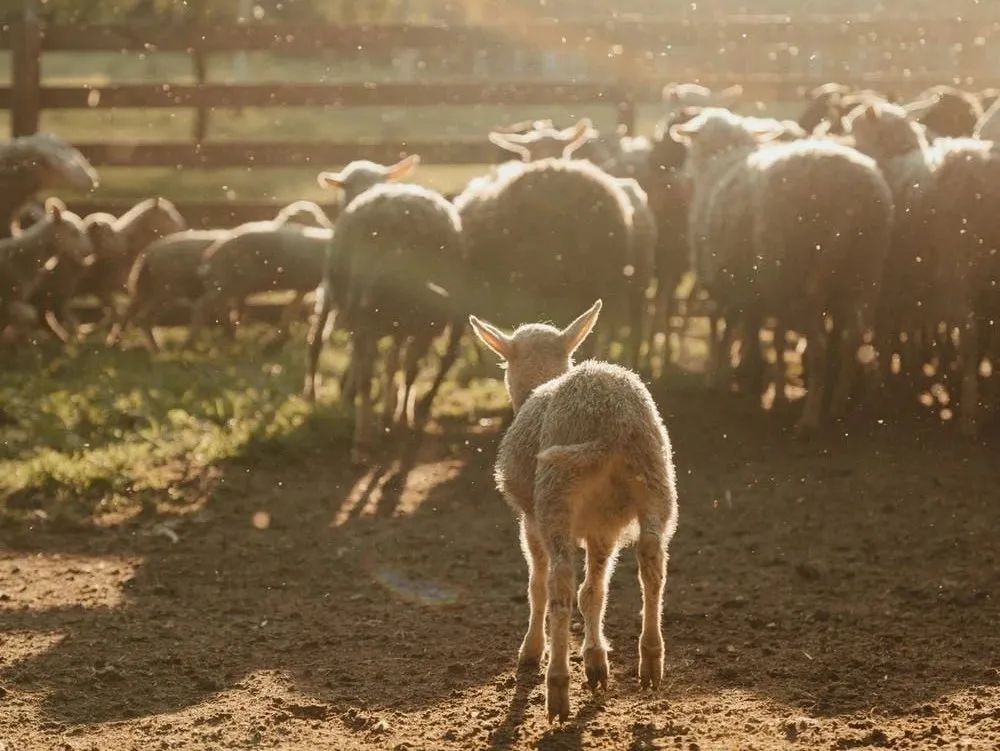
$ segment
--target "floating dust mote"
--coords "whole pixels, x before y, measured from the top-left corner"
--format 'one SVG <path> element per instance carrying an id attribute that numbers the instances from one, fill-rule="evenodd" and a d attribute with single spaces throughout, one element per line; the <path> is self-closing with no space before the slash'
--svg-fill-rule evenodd
<path id="1" fill-rule="evenodd" d="M 263 530 L 269 528 L 271 521 L 271 517 L 269 513 L 265 511 L 257 511 L 252 515 L 251 520 L 253 527 L 259 530 Z"/>

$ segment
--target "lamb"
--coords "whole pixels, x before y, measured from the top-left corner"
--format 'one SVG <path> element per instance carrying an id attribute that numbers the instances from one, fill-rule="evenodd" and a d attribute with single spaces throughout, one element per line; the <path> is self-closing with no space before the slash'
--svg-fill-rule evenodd
<path id="1" fill-rule="evenodd" d="M 342 188 L 347 205 L 337 219 L 328 252 L 319 309 L 311 332 L 306 394 L 311 399 L 315 394 L 316 368 L 324 330 L 335 306 L 341 311 L 352 334 L 354 387 L 356 394 L 353 460 L 362 464 L 368 460 L 374 437 L 371 385 L 379 340 L 390 335 L 394 339 L 385 364 L 383 421 L 391 423 L 396 409 L 395 377 L 401 354 L 405 348 L 403 418 L 408 418 L 420 363 L 438 334 L 449 327 L 449 341 L 433 383 L 414 412 L 417 424 L 423 425 L 437 391 L 456 358 L 462 332 L 460 312 L 466 308 L 459 294 L 464 291 L 465 256 L 460 217 L 453 205 L 437 193 L 418 186 L 403 184 L 376 184 L 363 190 L 358 187 L 374 177 L 399 179 L 415 167 L 419 160 L 412 158 L 391 168 L 365 163 L 351 163 L 340 173 L 322 173 L 321 183 Z"/>
<path id="2" fill-rule="evenodd" d="M 154 242 L 142 252 L 131 269 L 127 284 L 129 302 L 106 339 L 109 346 L 117 344 L 129 324 L 133 322 L 139 325 L 151 350 L 158 351 L 160 347 L 155 335 L 154 327 L 159 316 L 171 305 L 180 300 L 185 300 L 192 304 L 204 295 L 204 285 L 198 272 L 204 252 L 216 242 L 230 234 L 225 230 L 187 230 L 168 235 Z M 232 335 L 232 329 L 228 328 L 226 332 Z"/>
<path id="3" fill-rule="evenodd" d="M 557 129 L 552 126 L 551 121 L 536 121 L 532 128 L 521 132 L 493 131 L 488 136 L 491 143 L 518 156 L 525 162 L 547 158 L 570 158 L 584 146 L 596 140 L 599 135 L 589 119 L 584 118 L 566 129 Z M 580 154 L 578 158 L 588 158 L 596 163 L 601 163 L 609 157 L 605 150 Z"/>
<path id="4" fill-rule="evenodd" d="M 589 688 L 608 687 L 608 644 L 602 631 L 608 584 L 620 546 L 635 541 L 643 594 L 643 619 L 639 647 L 639 676 L 642 687 L 658 688 L 663 672 L 662 609 L 668 546 L 677 525 L 677 498 L 671 444 L 653 399 L 637 375 L 616 365 L 591 360 L 574 366 L 572 356 L 596 324 L 601 305 L 600 300 L 563 330 L 544 324 L 521 325 L 511 336 L 472 315 L 470 322 L 479 339 L 506 362 L 505 383 L 516 415 L 500 444 L 495 470 L 497 486 L 519 517 L 522 546 L 529 568 L 529 625 L 519 652 L 520 665 L 537 665 L 546 646 L 545 623 L 547 614 L 549 657 L 546 678 L 546 707 L 549 720 L 570 717 L 569 628 L 575 581 L 574 544 L 586 548 L 586 575 L 577 596 L 584 623 L 582 654 Z"/>
<path id="5" fill-rule="evenodd" d="M 633 364 L 639 360 L 649 263 L 637 256 L 637 247 L 632 237 L 634 210 L 630 197 L 614 178 L 587 161 L 548 158 L 521 164 L 500 165 L 493 174 L 472 180 L 454 202 L 460 213 L 471 263 L 478 273 L 483 297 L 494 302 L 491 312 L 495 316 L 537 318 L 554 305 L 557 312 L 576 308 L 602 294 L 613 295 L 620 304 L 615 322 L 631 329 L 625 357 Z"/>
<path id="6" fill-rule="evenodd" d="M 320 286 L 327 249 L 334 236 L 329 221 L 317 206 L 308 202 L 298 202 L 282 210 L 275 221 L 246 225 L 221 238 L 205 250 L 199 271 L 205 290 L 204 295 L 194 308 L 188 341 L 194 341 L 201 327 L 205 311 L 224 301 L 240 309 L 251 294 L 278 290 L 295 292 L 295 297 L 285 309 L 275 337 L 268 346 L 274 347 L 287 339 L 288 326 L 300 309 L 305 295 Z M 323 225 L 327 227 L 306 226 L 305 222 Z"/>
<path id="7" fill-rule="evenodd" d="M 923 186 L 921 208 L 913 234 L 926 239 L 915 251 L 924 254 L 918 265 L 909 257 L 910 265 L 918 271 L 918 289 L 923 328 L 934 330 L 941 322 L 960 327 L 959 357 L 962 376 L 961 397 L 961 431 L 970 438 L 977 433 L 979 393 L 978 383 L 984 320 L 992 319 L 1000 301 L 997 286 L 1000 282 L 1000 226 L 995 219 L 1000 200 L 1000 156 L 991 142 L 972 139 L 937 139 L 929 146 L 921 125 L 911 122 L 905 109 L 888 105 L 873 105 L 855 115 L 851 125 L 858 147 L 876 156 L 890 175 L 894 164 L 909 166 L 911 171 L 919 171 Z M 914 292 L 900 285 L 902 299 Z M 904 171 L 900 180 L 911 180 Z"/>
<path id="8" fill-rule="evenodd" d="M 734 85 L 718 91 L 714 91 L 704 86 L 693 83 L 670 83 L 662 89 L 662 99 L 671 110 L 693 107 L 716 107 L 735 108 L 743 93 L 742 85 Z"/>
<path id="9" fill-rule="evenodd" d="M 9 236 L 9 226 L 16 212 L 33 194 L 42 189 L 67 187 L 82 191 L 90 191 L 98 185 L 98 177 L 96 171 L 79 151 L 54 135 L 46 133 L 39 133 L 20 137 L 0 146 L 0 239 Z"/>
<path id="10" fill-rule="evenodd" d="M 0 315 L 9 322 L 14 319 L 26 321 L 25 306 L 29 303 L 39 304 L 50 328 L 61 338 L 68 337 L 62 326 L 54 326 L 56 307 L 64 315 L 68 296 L 54 301 L 43 291 L 51 291 L 55 280 L 59 280 L 58 286 L 78 275 L 76 265 L 85 263 L 91 252 L 91 246 L 81 222 L 77 216 L 67 211 L 62 203 L 55 199 L 46 201 L 44 216 L 34 224 L 19 232 L 17 236 L 0 241 L 0 306 L 6 310 Z M 57 271 L 61 265 L 69 271 Z"/>
<path id="11" fill-rule="evenodd" d="M 693 119 L 670 129 L 673 138 L 688 144 L 688 168 L 695 180 L 689 237 L 695 274 L 723 307 L 730 329 L 734 318 L 743 318 L 749 342 L 745 349 L 755 364 L 760 358 L 757 336 L 763 316 L 773 316 L 780 322 L 775 341 L 784 342 L 783 326 L 802 322 L 808 337 L 807 363 L 811 383 L 797 430 L 804 432 L 818 428 L 825 399 L 829 338 L 825 323 L 828 312 L 841 334 L 840 372 L 836 378 L 829 411 L 835 418 L 844 415 L 851 395 L 852 378 L 862 337 L 869 328 L 872 309 L 876 301 L 892 220 L 893 205 L 890 191 L 873 160 L 846 146 L 816 139 L 764 146 L 759 141 L 776 134 L 752 131 L 752 124 L 726 110 L 706 109 Z M 779 398 L 784 392 L 783 379 L 776 387 Z"/>

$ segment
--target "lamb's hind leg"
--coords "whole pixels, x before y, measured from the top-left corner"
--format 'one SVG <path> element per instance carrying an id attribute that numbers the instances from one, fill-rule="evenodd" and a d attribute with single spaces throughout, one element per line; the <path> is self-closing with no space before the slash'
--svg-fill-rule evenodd
<path id="1" fill-rule="evenodd" d="M 550 722 L 555 718 L 565 721 L 569 718 L 570 711 L 569 694 L 569 653 L 570 621 L 575 582 L 575 572 L 573 562 L 573 548 L 568 528 L 564 530 L 546 530 L 546 545 L 550 559 L 548 579 L 548 601 L 547 614 L 550 650 L 546 679 L 546 701 L 547 715 Z"/>
<path id="2" fill-rule="evenodd" d="M 640 654 L 639 673 L 640 683 L 643 688 L 657 689 L 662 679 L 664 650 L 661 626 L 661 619 L 667 560 L 666 546 L 667 542 L 666 523 L 659 518 L 648 517 L 640 520 L 640 533 L 637 546 L 637 558 L 643 598 L 643 615 L 640 639 Z"/>
<path id="3" fill-rule="evenodd" d="M 518 661 L 520 666 L 533 667 L 538 666 L 545 647 L 545 614 L 547 594 L 548 556 L 535 521 L 526 516 L 521 519 L 520 531 L 522 547 L 529 569 L 528 593 L 530 610 L 528 628 L 520 648 Z"/>
<path id="4" fill-rule="evenodd" d="M 587 538 L 586 574 L 578 594 L 578 605 L 584 621 L 584 636 L 582 650 L 584 665 L 589 687 L 594 691 L 599 686 L 606 690 L 609 672 L 607 653 L 609 648 L 603 633 L 603 623 L 606 603 L 608 584 L 616 552 L 615 548 L 600 538 Z"/>

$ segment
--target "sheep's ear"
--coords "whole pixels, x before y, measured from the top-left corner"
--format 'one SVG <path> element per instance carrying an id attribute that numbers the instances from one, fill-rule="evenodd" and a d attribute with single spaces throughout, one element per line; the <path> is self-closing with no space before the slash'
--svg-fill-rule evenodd
<path id="1" fill-rule="evenodd" d="M 471 327 L 479 339 L 488 347 L 498 355 L 505 360 L 509 360 L 512 349 L 512 341 L 510 337 L 492 325 L 477 318 L 473 315 L 470 315 L 469 320 Z"/>
<path id="2" fill-rule="evenodd" d="M 525 146 L 518 142 L 519 134 L 505 134 L 495 131 L 491 131 L 488 136 L 490 142 L 497 146 L 520 156 L 523 161 L 531 161 L 531 154 L 529 149 Z"/>
<path id="3" fill-rule="evenodd" d="M 339 172 L 324 171 L 317 176 L 317 181 L 320 186 L 327 189 L 338 189 L 344 187 L 344 182 Z"/>
<path id="4" fill-rule="evenodd" d="M 55 198 L 48 198 L 45 202 L 45 211 L 52 217 L 54 221 L 58 222 L 62 220 L 62 213 L 66 208 L 64 204 L 59 200 Z"/>
<path id="5" fill-rule="evenodd" d="M 590 118 L 582 118 L 571 128 L 565 130 L 561 135 L 562 140 L 569 140 L 564 148 L 562 154 L 563 158 L 569 159 L 575 151 L 588 142 L 594 139 L 597 135 L 597 131 L 593 127 Z"/>
<path id="6" fill-rule="evenodd" d="M 865 118 L 873 122 L 880 121 L 882 116 L 881 109 L 873 104 L 870 104 L 866 106 L 863 114 Z"/>
<path id="7" fill-rule="evenodd" d="M 386 181 L 395 181 L 403 179 L 412 173 L 420 163 L 420 157 L 416 153 L 406 157 L 392 166 L 388 167 L 386 177 Z"/>
<path id="8" fill-rule="evenodd" d="M 696 118 L 683 123 L 676 124 L 670 127 L 669 132 L 671 139 L 678 143 L 685 144 L 690 144 L 692 137 L 698 133 L 700 126 Z"/>
<path id="9" fill-rule="evenodd" d="M 602 300 L 598 299 L 591 308 L 567 326 L 561 333 L 567 355 L 571 355 L 591 332 L 597 321 L 602 305 Z"/>
<path id="10" fill-rule="evenodd" d="M 936 97 L 926 99 L 908 103 L 903 106 L 908 118 L 913 119 L 917 119 L 928 111 L 931 107 L 935 105 L 937 101 Z"/>

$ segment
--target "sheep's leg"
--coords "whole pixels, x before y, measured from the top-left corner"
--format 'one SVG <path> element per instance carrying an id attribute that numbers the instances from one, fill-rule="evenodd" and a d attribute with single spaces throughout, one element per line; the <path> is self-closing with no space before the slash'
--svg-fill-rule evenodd
<path id="1" fill-rule="evenodd" d="M 858 310 L 852 322 L 843 328 L 841 332 L 839 372 L 836 377 L 830 407 L 831 416 L 835 419 L 842 419 L 846 414 L 855 380 L 855 375 L 859 369 L 858 358 L 858 352 L 863 340 L 865 326 L 862 313 Z"/>
<path id="2" fill-rule="evenodd" d="M 44 314 L 43 319 L 50 332 L 64 344 L 69 344 L 73 338 L 59 320 L 54 310 L 48 308 Z"/>
<path id="3" fill-rule="evenodd" d="M 185 347 L 192 347 L 196 342 L 204 326 L 206 311 L 213 309 L 213 305 L 217 305 L 218 297 L 214 293 L 208 292 L 194 302 L 191 308 L 188 335 L 185 342 Z"/>
<path id="4" fill-rule="evenodd" d="M 316 379 L 318 363 L 324 340 L 327 323 L 332 314 L 332 302 L 330 294 L 321 287 L 317 294 L 317 310 L 308 335 L 307 366 L 306 379 L 302 396 L 311 401 L 315 400 L 316 390 Z"/>
<path id="5" fill-rule="evenodd" d="M 799 433 L 805 433 L 818 429 L 821 420 L 824 401 L 828 364 L 828 340 L 823 314 L 818 312 L 813 318 L 808 333 L 806 356 L 808 364 L 809 382 L 803 412 L 797 426 Z"/>
<path id="6" fill-rule="evenodd" d="M 644 688 L 657 689 L 662 679 L 664 649 L 661 621 L 667 562 L 665 531 L 666 524 L 658 518 L 640 519 L 640 533 L 636 550 L 643 601 L 643 616 L 639 647 L 640 656 L 639 669 L 640 684 Z"/>
<path id="7" fill-rule="evenodd" d="M 782 408 L 787 403 L 786 392 L 786 365 L 785 361 L 786 343 L 786 329 L 779 320 L 775 326 L 773 333 L 773 341 L 775 360 L 772 369 L 772 382 L 774 389 L 774 397 L 772 409 Z"/>
<path id="8" fill-rule="evenodd" d="M 740 362 L 737 375 L 741 387 L 757 398 L 760 397 L 763 378 L 763 360 L 761 354 L 760 332 L 762 323 L 762 318 L 759 310 L 755 306 L 746 310 L 743 317 L 743 329 L 740 350 Z"/>
<path id="9" fill-rule="evenodd" d="M 575 585 L 575 574 L 573 562 L 573 545 L 566 530 L 567 534 L 559 533 L 547 535 L 546 541 L 549 557 L 547 621 L 550 650 L 546 678 L 546 701 L 547 715 L 550 722 L 555 718 L 565 721 L 569 718 L 570 711 L 569 694 L 569 655 L 570 621 Z"/>
<path id="10" fill-rule="evenodd" d="M 663 348 L 661 373 L 665 373 L 673 362 L 673 355 L 671 343 L 671 321 L 673 310 L 673 290 L 658 282 L 658 288 L 654 308 L 648 348 L 648 356 L 651 360 L 656 348 L 657 335 L 662 331 L 663 337 Z"/>
<path id="11" fill-rule="evenodd" d="M 520 666 L 533 667 L 538 665 L 545 648 L 545 612 L 547 596 L 548 556 L 535 521 L 525 515 L 521 520 L 520 532 L 522 547 L 529 569 L 528 592 L 530 610 L 528 627 L 519 651 L 518 662 Z"/>
<path id="12" fill-rule="evenodd" d="M 449 336 L 445 352 L 439 364 L 438 370 L 430 387 L 426 394 L 421 398 L 416 407 L 414 416 L 416 427 L 423 427 L 430 415 L 431 409 L 436 395 L 457 359 L 464 330 L 464 321 L 456 320 L 449 325 Z"/>
<path id="13" fill-rule="evenodd" d="M 979 391 L 978 386 L 980 358 L 978 321 L 974 311 L 966 311 L 959 346 L 959 355 L 961 366 L 961 433 L 968 438 L 976 438 L 978 427 Z"/>
<path id="14" fill-rule="evenodd" d="M 401 418 L 405 426 L 415 425 L 415 420 L 413 419 L 411 402 L 414 396 L 413 388 L 418 375 L 421 361 L 427 354 L 433 341 L 433 332 L 425 333 L 411 338 L 406 349 L 404 370 L 405 376 L 402 417 Z"/>
<path id="15" fill-rule="evenodd" d="M 373 438 L 373 409 L 371 384 L 377 350 L 377 340 L 373 333 L 362 330 L 354 333 L 354 357 L 355 377 L 358 395 L 355 408 L 355 421 L 352 460 L 355 464 L 366 464 L 370 457 Z"/>
<path id="16" fill-rule="evenodd" d="M 397 335 L 393 339 L 384 364 L 382 384 L 382 397 L 383 405 L 381 419 L 381 425 L 384 431 L 389 430 L 393 424 L 398 403 L 398 388 L 396 380 L 396 375 L 399 369 L 400 355 L 405 342 L 405 336 Z"/>
<path id="17" fill-rule="evenodd" d="M 599 687 L 607 689 L 609 667 L 607 654 L 609 648 L 603 632 L 603 627 L 608 585 L 616 552 L 614 547 L 597 538 L 587 538 L 586 574 L 578 593 L 578 605 L 584 621 L 584 636 L 582 648 L 582 654 L 589 687 L 594 691 Z"/>
<path id="18" fill-rule="evenodd" d="M 629 332 L 625 357 L 627 364 L 630 368 L 636 369 L 640 367 L 641 350 L 644 338 L 643 329 L 644 314 L 646 307 L 645 287 L 638 283 L 633 283 L 629 291 L 628 308 L 629 324 Z"/>

